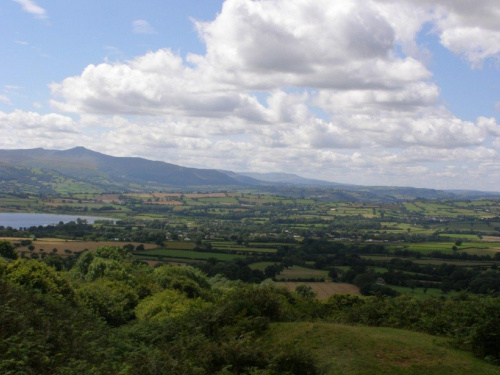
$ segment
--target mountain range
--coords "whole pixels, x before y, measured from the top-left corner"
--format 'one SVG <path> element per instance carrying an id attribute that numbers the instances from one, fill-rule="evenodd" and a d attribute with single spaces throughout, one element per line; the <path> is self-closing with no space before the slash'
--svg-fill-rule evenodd
<path id="1" fill-rule="evenodd" d="M 256 173 L 190 168 L 159 161 L 153 161 L 136 157 L 116 157 L 107 155 L 81 147 L 65 150 L 49 150 L 40 148 L 13 150 L 0 150 L 0 192 L 9 193 L 27 193 L 54 194 L 64 192 L 132 192 L 158 190 L 252 190 L 297 197 L 313 197 L 327 200 L 358 201 L 396 201 L 402 199 L 422 198 L 433 199 L 443 198 L 450 199 L 470 199 L 484 197 L 500 197 L 500 193 L 490 193 L 474 191 L 449 191 L 404 187 L 373 187 L 345 184 L 306 178 L 293 174 L 283 173 Z"/>

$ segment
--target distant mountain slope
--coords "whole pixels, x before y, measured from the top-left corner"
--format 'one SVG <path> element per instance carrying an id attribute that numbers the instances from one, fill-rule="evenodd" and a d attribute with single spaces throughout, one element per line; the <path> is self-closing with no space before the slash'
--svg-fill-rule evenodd
<path id="1" fill-rule="evenodd" d="M 261 186 L 272 193 L 294 197 L 310 197 L 333 201 L 374 202 L 387 202 L 405 200 L 409 200 L 418 198 L 429 199 L 469 199 L 492 198 L 500 198 L 500 193 L 476 191 L 448 190 L 440 190 L 425 188 L 386 186 L 369 186 L 346 184 L 314 179 L 304 178 L 295 174 L 283 173 L 264 173 L 240 172 L 240 176 L 257 180 L 262 182 Z"/>
<path id="2" fill-rule="evenodd" d="M 25 194 L 35 194 L 50 195 L 60 193 L 76 192 L 81 193 L 98 193 L 106 191 L 105 187 L 72 178 L 61 174 L 53 170 L 47 169 L 32 168 L 20 166 L 15 166 L 11 164 L 0 162 L 0 192 L 4 193 Z"/>
<path id="3" fill-rule="evenodd" d="M 304 178 L 295 174 L 285 173 L 266 173 L 246 172 L 242 172 L 238 175 L 249 177 L 258 180 L 266 182 L 271 183 L 298 185 L 321 186 L 340 186 L 343 184 L 321 180 Z"/>
<path id="4" fill-rule="evenodd" d="M 0 150 L 0 160 L 11 165 L 32 168 L 41 168 L 55 171 L 66 176 L 80 180 L 84 180 L 94 184 L 116 188 L 120 187 L 126 189 L 149 186 L 176 187 L 199 186 L 233 186 L 241 185 L 241 183 L 225 174 L 215 170 L 188 168 L 158 161 L 151 161 L 146 159 L 133 157 L 115 157 L 92 151 L 82 147 L 77 147 L 72 149 L 62 151 L 38 149 L 26 150 Z"/>
<path id="5" fill-rule="evenodd" d="M 256 186 L 269 185 L 269 182 L 266 181 L 261 179 L 253 178 L 243 174 L 225 170 L 219 170 L 219 172 L 223 173 L 245 185 Z"/>

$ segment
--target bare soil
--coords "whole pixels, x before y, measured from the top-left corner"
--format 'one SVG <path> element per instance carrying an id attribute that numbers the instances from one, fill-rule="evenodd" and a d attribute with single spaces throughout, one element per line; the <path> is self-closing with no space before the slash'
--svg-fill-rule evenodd
<path id="1" fill-rule="evenodd" d="M 298 285 L 305 285 L 310 286 L 315 293 L 317 293 L 317 299 L 325 299 L 335 294 L 349 294 L 360 295 L 359 288 L 354 285 L 345 283 L 323 282 L 279 282 L 276 284 L 285 286 L 285 287 L 293 292 Z"/>

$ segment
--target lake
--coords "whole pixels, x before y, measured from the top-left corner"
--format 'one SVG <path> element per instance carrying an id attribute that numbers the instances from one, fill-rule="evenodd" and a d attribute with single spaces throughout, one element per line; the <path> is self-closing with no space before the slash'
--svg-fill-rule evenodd
<path id="1" fill-rule="evenodd" d="M 78 218 L 85 220 L 91 224 L 98 220 L 110 220 L 115 221 L 115 219 L 89 216 L 81 216 L 52 214 L 34 213 L 0 213 L 0 226 L 16 228 L 38 226 L 54 225 L 60 222 L 66 223 L 72 221 L 76 222 Z"/>

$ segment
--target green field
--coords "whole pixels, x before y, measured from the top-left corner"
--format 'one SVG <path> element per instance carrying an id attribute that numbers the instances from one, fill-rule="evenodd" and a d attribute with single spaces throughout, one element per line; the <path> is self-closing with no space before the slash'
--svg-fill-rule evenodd
<path id="1" fill-rule="evenodd" d="M 185 241 L 169 241 L 165 242 L 165 247 L 167 247 L 167 249 L 184 250 L 191 250 L 195 248 L 195 244 L 191 242 Z"/>
<path id="2" fill-rule="evenodd" d="M 402 294 L 406 294 L 414 296 L 421 299 L 426 298 L 432 296 L 442 296 L 444 295 L 441 289 L 435 288 L 415 288 L 396 286 L 390 285 L 386 285 L 389 287 L 397 291 Z M 450 293 L 447 295 L 455 294 L 457 293 Z"/>
<path id="3" fill-rule="evenodd" d="M 463 252 L 466 252 L 471 255 L 488 255 L 493 256 L 496 252 L 500 252 L 500 243 L 496 242 L 464 242 L 459 246 L 455 252 L 452 247 L 455 246 L 455 242 L 424 242 L 422 243 L 414 243 L 403 245 L 396 245 L 388 246 L 389 249 L 393 251 L 397 249 L 404 250 L 416 251 L 426 255 L 434 251 L 439 251 L 445 254 L 451 254 Z"/>
<path id="4" fill-rule="evenodd" d="M 158 249 L 160 250 L 143 251 L 139 253 L 139 256 L 145 255 L 146 256 L 166 257 L 173 258 L 187 259 L 206 260 L 212 258 L 214 258 L 220 261 L 228 261 L 236 259 L 242 259 L 247 257 L 243 255 L 231 254 L 216 253 L 204 252 L 198 252 L 187 250 L 180 250 Z"/>
<path id="5" fill-rule="evenodd" d="M 232 242 L 218 241 L 209 241 L 211 244 L 213 249 L 217 249 L 227 251 L 239 251 L 260 253 L 272 253 L 276 252 L 276 248 L 267 247 L 263 247 L 257 246 L 252 242 L 248 247 L 243 245 L 239 245 Z"/>
<path id="6" fill-rule="evenodd" d="M 385 255 L 361 255 L 360 257 L 364 259 L 368 259 L 378 261 L 388 262 L 392 259 L 411 260 L 413 263 L 425 265 L 440 265 L 445 263 L 451 265 L 455 265 L 465 267 L 489 267 L 494 264 L 494 262 L 482 261 L 474 261 L 452 260 L 447 259 L 421 258 L 422 259 L 408 258 Z"/>
<path id="7" fill-rule="evenodd" d="M 251 270 L 252 269 L 263 271 L 265 270 L 265 268 L 276 263 L 272 262 L 258 262 L 256 263 L 252 263 L 250 266 Z"/>
<path id="8" fill-rule="evenodd" d="M 459 234 L 445 233 L 441 233 L 440 236 L 441 237 L 457 239 L 461 239 L 465 240 L 476 241 L 480 240 L 479 236 L 475 234 Z"/>
<path id="9" fill-rule="evenodd" d="M 276 280 L 281 281 L 279 280 L 298 279 L 318 279 L 316 280 L 322 279 L 326 279 L 328 276 L 328 271 L 311 269 L 298 266 L 294 266 L 287 269 L 283 270 L 280 274 L 276 276 Z"/>

